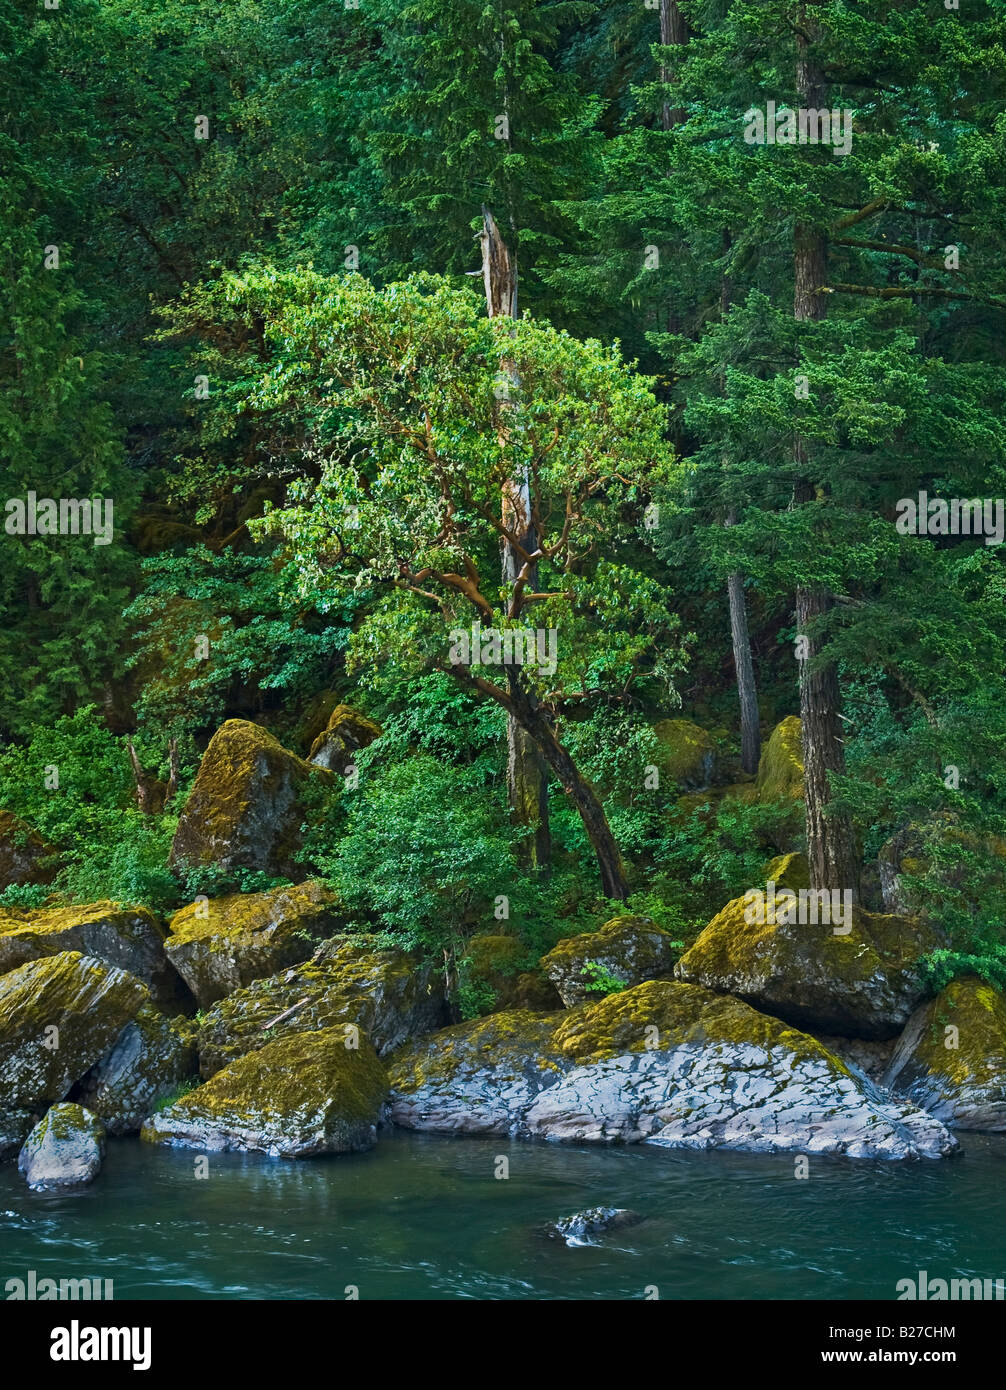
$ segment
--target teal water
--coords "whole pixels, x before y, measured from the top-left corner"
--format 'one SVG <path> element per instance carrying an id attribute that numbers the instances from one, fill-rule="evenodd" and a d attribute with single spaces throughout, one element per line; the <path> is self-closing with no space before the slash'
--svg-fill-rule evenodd
<path id="1" fill-rule="evenodd" d="M 682 1153 L 643 1146 L 611 1149 L 425 1136 L 395 1131 L 368 1154 L 295 1163 L 230 1155 L 211 1156 L 208 1179 L 194 1178 L 194 1154 L 115 1140 L 96 1184 L 73 1195 L 31 1195 L 10 1164 L 0 1168 L 0 1286 L 10 1276 L 113 1277 L 116 1299 L 344 1299 L 347 1284 L 358 1286 L 360 1299 L 633 1299 L 655 1284 L 662 1299 L 894 1299 L 896 1282 L 925 1268 L 931 1277 L 1006 1277 L 1006 1137 L 963 1136 L 967 1152 L 959 1159 L 915 1164 L 810 1159 L 810 1178 L 797 1181 L 792 1157 Z M 538 1229 L 550 1219 L 598 1204 L 635 1208 L 647 1220 L 583 1248 L 544 1239 Z M 498 1156 L 509 1158 L 509 1179 L 494 1178 Z"/>

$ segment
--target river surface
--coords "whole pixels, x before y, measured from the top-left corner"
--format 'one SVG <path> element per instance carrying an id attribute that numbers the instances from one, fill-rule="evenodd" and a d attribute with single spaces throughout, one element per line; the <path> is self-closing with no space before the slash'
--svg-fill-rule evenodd
<path id="1" fill-rule="evenodd" d="M 96 1184 L 73 1195 L 32 1195 L 11 1165 L 0 1167 L 0 1283 L 13 1276 L 113 1278 L 115 1299 L 343 1299 L 352 1285 L 363 1299 L 639 1299 L 654 1285 L 661 1299 L 893 1299 L 902 1278 L 1006 1277 L 1006 1137 L 964 1135 L 965 1155 L 953 1160 L 893 1164 L 812 1157 L 808 1180 L 794 1178 L 794 1157 L 727 1153 L 693 1154 L 642 1146 L 612 1148 L 437 1137 L 394 1131 L 369 1154 L 296 1162 L 231 1155 L 211 1155 L 207 1179 L 195 1178 L 195 1153 L 114 1140 Z M 539 1234 L 548 1220 L 600 1204 L 634 1208 L 646 1221 L 575 1249 Z M 496 1178 L 499 1157 L 509 1159 L 509 1178 Z"/>

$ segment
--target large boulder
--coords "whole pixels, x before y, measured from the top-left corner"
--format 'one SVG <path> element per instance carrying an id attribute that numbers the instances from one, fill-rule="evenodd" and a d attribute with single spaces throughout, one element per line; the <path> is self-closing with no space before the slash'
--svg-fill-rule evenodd
<path id="1" fill-rule="evenodd" d="M 935 998 L 915 1012 L 899 1040 L 884 1078 L 884 1085 L 894 1089 L 948 1125 L 963 1130 L 1006 1131 L 1006 1001 L 996 989 L 978 978 L 955 979 Z"/>
<path id="2" fill-rule="evenodd" d="M 884 1039 L 897 1035 L 928 992 L 920 957 L 945 943 L 936 929 L 917 919 L 851 910 L 851 930 L 839 935 L 833 922 L 787 923 L 778 920 L 789 902 L 785 893 L 766 899 L 762 922 L 745 920 L 751 907 L 746 896 L 732 901 L 712 920 L 674 969 L 678 979 L 742 998 L 758 1008 L 808 1030 L 851 1037 Z"/>
<path id="3" fill-rule="evenodd" d="M 810 1037 L 733 999 L 673 981 L 652 981 L 551 1017 L 513 1011 L 449 1029 L 404 1049 L 391 1060 L 391 1118 L 400 1126 L 422 1130 L 539 1137 L 574 1142 L 649 1142 L 676 1148 L 843 1154 L 852 1157 L 900 1159 L 949 1155 L 958 1145 L 942 1124 L 906 1102 L 894 1102 Z"/>
<path id="4" fill-rule="evenodd" d="M 142 1129 L 142 1138 L 153 1143 L 211 1151 L 231 1150 L 257 1152 L 285 1158 L 305 1158 L 322 1154 L 361 1151 L 373 1146 L 388 1088 L 387 1074 L 369 1043 L 361 1037 L 352 1048 L 342 1027 L 283 1037 L 237 1060 L 180 1100 L 151 1116 Z"/>
<path id="5" fill-rule="evenodd" d="M 33 1191 L 51 1191 L 84 1185 L 94 1180 L 100 1169 L 105 1150 L 105 1132 L 100 1120 L 88 1110 L 77 1104 L 60 1104 L 52 1107 L 30 1133 L 18 1156 L 18 1168 Z"/>
<path id="6" fill-rule="evenodd" d="M 524 1115 L 540 1092 L 555 1083 L 561 1073 L 563 1058 L 551 1040 L 561 1013 L 544 1014 L 514 1009 L 450 1027 L 403 1048 L 388 1061 L 392 1088 L 390 1116 L 401 1127 L 440 1133 L 503 1136 L 520 1132 Z"/>
<path id="7" fill-rule="evenodd" d="M 345 704 L 339 704 L 332 712 L 325 728 L 312 743 L 308 760 L 312 765 L 330 770 L 341 776 L 354 763 L 354 754 L 359 750 L 367 747 L 381 735 L 381 728 L 376 723 Z"/>
<path id="8" fill-rule="evenodd" d="M 688 719 L 662 719 L 651 726 L 658 743 L 655 765 L 663 783 L 675 784 L 683 788 L 707 788 L 712 780 L 715 765 L 715 741 L 708 732 Z"/>
<path id="9" fill-rule="evenodd" d="M 165 931 L 153 914 L 143 908 L 122 909 L 109 901 L 86 905 L 38 910 L 0 909 L 0 975 L 32 960 L 71 951 L 86 955 L 126 971 L 142 981 L 159 1007 L 174 1012 L 187 1001 L 187 993 L 164 951 Z"/>
<path id="10" fill-rule="evenodd" d="M 28 1109 L 64 1100 L 73 1085 L 106 1053 L 149 996 L 141 983 L 132 975 L 74 951 L 34 960 L 0 977 L 0 1098 L 5 1106 Z"/>
<path id="11" fill-rule="evenodd" d="M 0 892 L 11 886 L 50 883 L 56 874 L 55 849 L 9 811 L 0 811 Z"/>
<path id="12" fill-rule="evenodd" d="M 84 1078 L 79 1088 L 79 1100 L 103 1121 L 108 1134 L 119 1135 L 138 1132 L 146 1118 L 162 1100 L 177 1093 L 186 1083 L 194 1081 L 199 1073 L 195 1023 L 183 1017 L 169 1018 L 149 1005 L 144 1005 L 126 1026 L 113 1045 Z"/>
<path id="13" fill-rule="evenodd" d="M 168 958 L 204 1008 L 247 984 L 308 959 L 321 941 L 337 933 L 345 924 L 339 899 L 322 883 L 316 880 L 294 886 L 250 894 L 232 894 L 190 904 L 171 917 L 165 948 Z"/>
<path id="14" fill-rule="evenodd" d="M 357 1026 L 382 1057 L 410 1039 L 430 1032 L 444 1021 L 445 998 L 440 975 L 401 949 L 370 947 L 365 937 L 349 936 L 326 941 L 308 962 L 250 984 L 215 1004 L 199 1021 L 200 1072 L 206 1079 L 240 1056 L 261 1048 L 277 1038 L 349 1025 Z"/>
<path id="15" fill-rule="evenodd" d="M 797 716 L 789 716 L 780 722 L 773 731 L 761 754 L 756 781 L 757 797 L 761 801 L 784 800 L 802 800 L 804 795 L 804 770 L 802 754 L 801 719 Z"/>
<path id="16" fill-rule="evenodd" d="M 247 721 L 229 720 L 215 733 L 208 746 L 178 824 L 171 850 L 171 868 L 178 874 L 211 865 L 225 872 L 246 868 L 293 879 L 301 875 L 293 857 L 300 844 L 300 829 L 303 818 L 302 793 L 311 778 L 331 781 L 331 774 L 288 751 L 267 731 Z"/>
<path id="17" fill-rule="evenodd" d="M 621 916 L 610 920 L 598 930 L 562 940 L 541 959 L 541 967 L 567 1008 L 588 1001 L 605 991 L 591 967 L 597 967 L 613 979 L 631 986 L 672 972 L 677 956 L 677 948 L 671 936 L 646 917 Z"/>

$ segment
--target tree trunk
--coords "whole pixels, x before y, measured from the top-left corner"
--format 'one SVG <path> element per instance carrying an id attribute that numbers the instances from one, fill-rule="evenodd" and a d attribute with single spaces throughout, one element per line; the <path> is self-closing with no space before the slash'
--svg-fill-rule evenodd
<path id="1" fill-rule="evenodd" d="M 558 740 L 547 713 L 524 691 L 513 689 L 510 694 L 516 711 L 514 718 L 533 740 L 545 761 L 578 811 L 597 859 L 604 896 L 623 902 L 628 896 L 628 887 L 620 851 L 609 825 L 602 805 L 591 783 L 580 772 L 571 756 Z"/>
<path id="2" fill-rule="evenodd" d="M 660 44 L 666 46 L 681 46 L 687 43 L 688 39 L 687 25 L 675 0 L 660 0 Z M 686 114 L 682 108 L 672 108 L 665 99 L 662 110 L 662 129 L 667 130 L 684 122 Z M 670 82 L 671 75 L 668 68 L 662 64 L 660 72 L 660 81 L 665 84 Z"/>
<path id="3" fill-rule="evenodd" d="M 854 830 L 847 815 L 826 815 L 831 796 L 829 774 L 844 769 L 844 756 L 839 727 L 840 692 L 836 666 L 832 662 L 813 669 L 818 644 L 807 629 L 832 607 L 830 594 L 816 587 L 798 587 L 796 594 L 796 633 L 809 639 L 807 657 L 801 666 L 800 691 L 802 742 L 805 776 L 806 833 L 811 886 L 820 890 L 850 890 L 858 900 L 859 878 Z M 826 315 L 827 245 L 825 234 L 813 225 L 797 223 L 794 228 L 794 317 L 799 321 L 818 321 Z M 824 109 L 827 101 L 827 84 L 810 48 L 818 32 L 809 20 L 804 5 L 797 12 L 797 92 L 801 108 Z M 795 462 L 802 467 L 794 491 L 795 506 L 814 500 L 815 493 L 806 441 L 798 434 L 794 448 Z"/>
<path id="4" fill-rule="evenodd" d="M 751 651 L 742 571 L 730 572 L 727 583 L 732 645 L 739 699 L 741 726 L 741 758 L 743 771 L 753 774 L 757 772 L 760 756 L 760 728 L 754 668 Z"/>
<path id="5" fill-rule="evenodd" d="M 507 781 L 509 806 L 517 824 L 535 829 L 521 844 L 521 860 L 528 867 L 547 871 L 552 856 L 548 814 L 547 773 L 535 743 L 511 715 L 507 717 Z M 490 317 L 515 317 L 518 274 L 490 210 L 483 206 L 483 228 L 480 238 L 487 310 Z M 526 471 L 508 481 L 503 490 L 502 516 L 505 527 L 518 538 L 525 551 L 533 552 L 538 546 L 531 522 L 530 483 Z M 518 552 L 506 538 L 502 544 L 502 579 L 511 592 L 523 567 Z M 500 442 L 505 448 L 509 432 L 507 401 L 500 401 Z M 516 390 L 518 383 L 514 366 L 507 363 L 509 386 Z M 537 565 L 527 575 L 527 588 L 537 588 Z M 519 616 L 511 609 L 510 618 Z"/>

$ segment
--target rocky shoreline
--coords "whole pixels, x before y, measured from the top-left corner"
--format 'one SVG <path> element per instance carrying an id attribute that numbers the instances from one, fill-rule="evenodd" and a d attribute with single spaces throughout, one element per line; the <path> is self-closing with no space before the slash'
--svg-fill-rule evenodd
<path id="1" fill-rule="evenodd" d="M 451 1024 L 441 972 L 385 938 L 349 931 L 339 900 L 319 879 L 262 892 L 197 899 L 162 924 L 151 911 L 108 903 L 0 911 L 0 1151 L 37 1191 L 86 1184 L 98 1174 L 107 1138 L 139 1133 L 144 1141 L 210 1153 L 231 1150 L 292 1159 L 367 1150 L 388 1126 L 445 1134 L 899 1160 L 951 1157 L 964 1131 L 1006 1129 L 1006 1004 L 979 978 L 956 979 L 934 998 L 919 962 L 939 937 L 920 917 L 852 909 L 847 926 L 790 923 L 784 905 L 806 868 L 792 852 L 766 866 L 770 910 L 765 921 L 750 922 L 742 898 L 725 905 L 680 959 L 668 934 L 647 917 L 624 915 L 561 941 L 512 984 L 495 1013 Z M 211 744 L 175 837 L 180 854 L 276 865 L 288 854 L 296 786 L 315 771 L 254 727 L 231 721 Z M 326 766 L 349 725 L 344 715 L 318 749 Z M 505 936 L 480 938 L 491 958 Z"/>

